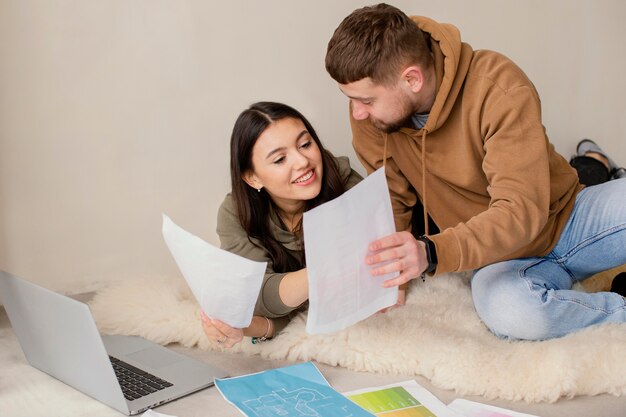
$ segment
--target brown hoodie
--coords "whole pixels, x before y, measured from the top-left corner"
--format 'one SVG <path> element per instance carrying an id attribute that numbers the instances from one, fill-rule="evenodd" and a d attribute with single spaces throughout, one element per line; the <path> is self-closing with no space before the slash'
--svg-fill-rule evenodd
<path id="1" fill-rule="evenodd" d="M 412 211 L 418 197 L 442 233 L 429 236 L 436 246 L 438 258 L 437 273 L 475 269 L 495 262 L 524 257 L 546 255 L 556 243 L 573 207 L 576 195 L 581 188 L 575 171 L 549 142 L 542 124 L 540 99 L 532 83 L 512 61 L 497 52 L 473 49 L 461 41 L 458 29 L 451 25 L 441 24 L 424 17 L 412 17 L 420 29 L 431 36 L 431 48 L 434 58 L 437 87 L 435 100 L 424 128 L 419 130 L 407 127 L 388 135 L 377 130 L 368 120 L 356 121 L 350 115 L 355 151 L 369 173 L 381 167 L 386 158 L 386 174 L 394 211 L 397 230 L 410 230 Z"/>

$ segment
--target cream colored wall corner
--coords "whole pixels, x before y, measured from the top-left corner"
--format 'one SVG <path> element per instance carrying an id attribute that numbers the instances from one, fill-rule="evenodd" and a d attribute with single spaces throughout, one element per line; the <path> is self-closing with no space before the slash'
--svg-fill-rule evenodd
<path id="1" fill-rule="evenodd" d="M 325 72 L 323 62 L 326 44 L 334 28 L 348 12 L 367 3 L 350 0 L 209 2 L 203 1 L 22 1 L 0 2 L 0 267 L 51 288 L 72 293 L 95 289 L 116 280 L 178 275 L 178 271 L 160 236 L 161 211 L 169 214 L 175 222 L 217 245 L 214 216 L 224 195 L 228 190 L 228 140 L 233 121 L 242 109 L 256 100 L 279 100 L 294 105 L 310 118 L 326 145 L 337 154 L 346 154 L 358 165 L 351 148 L 345 100 Z M 623 70 L 626 66 L 625 27 L 626 3 L 619 1 L 455 1 L 391 1 L 410 14 L 421 14 L 458 25 L 465 40 L 476 48 L 497 49 L 517 61 L 538 87 L 544 106 L 544 123 L 556 148 L 569 158 L 579 137 L 594 137 L 618 161 L 626 164 Z"/>

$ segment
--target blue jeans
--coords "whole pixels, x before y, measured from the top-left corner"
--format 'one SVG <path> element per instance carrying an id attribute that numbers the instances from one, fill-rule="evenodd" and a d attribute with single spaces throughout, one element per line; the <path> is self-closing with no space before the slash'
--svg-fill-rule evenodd
<path id="1" fill-rule="evenodd" d="M 587 293 L 570 290 L 575 282 L 584 280 L 594 274 L 626 263 L 626 179 L 619 179 L 583 189 L 577 197 L 573 211 L 557 243 L 547 256 L 510 260 L 489 265 L 475 271 L 472 280 L 472 296 L 477 313 L 489 329 L 499 337 L 515 339 L 538 340 L 559 337 L 591 325 L 610 322 L 626 323 L 626 298 L 611 292 Z"/>

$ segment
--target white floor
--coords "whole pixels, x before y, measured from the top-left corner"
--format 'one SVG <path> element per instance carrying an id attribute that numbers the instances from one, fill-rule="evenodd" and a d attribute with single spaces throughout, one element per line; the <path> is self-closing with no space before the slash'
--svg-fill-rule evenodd
<path id="1" fill-rule="evenodd" d="M 57 415 L 70 416 L 120 416 L 121 414 L 74 390 L 28 365 L 17 343 L 4 310 L 0 308 L 0 381 L 0 416 L 5 417 Z M 529 404 L 485 399 L 480 397 L 465 397 L 471 400 L 544 417 L 626 417 L 626 397 L 616 397 L 606 394 L 593 397 L 580 397 L 565 399 L 553 404 Z M 341 392 L 349 391 L 361 388 L 378 386 L 413 379 L 430 391 L 446 404 L 459 397 L 454 392 L 435 388 L 425 378 L 402 375 L 383 375 L 355 372 L 340 368 L 317 364 L 322 373 L 333 387 Z M 154 411 L 180 417 L 209 416 L 228 417 L 242 416 L 237 409 L 226 402 L 215 388 L 209 388 L 160 407 Z M 258 358 L 226 353 L 209 352 L 173 345 L 173 349 L 218 366 L 235 376 L 287 365 L 288 361 L 269 361 Z"/>

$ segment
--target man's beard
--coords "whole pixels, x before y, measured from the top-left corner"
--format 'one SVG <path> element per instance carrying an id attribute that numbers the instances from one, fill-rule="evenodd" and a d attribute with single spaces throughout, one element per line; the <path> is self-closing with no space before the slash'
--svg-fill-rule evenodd
<path id="1" fill-rule="evenodd" d="M 378 120 L 374 119 L 370 120 L 373 126 L 384 133 L 390 134 L 400 130 L 400 128 L 409 126 L 413 126 L 412 117 L 414 113 L 409 113 L 409 114 L 398 120 L 390 123 L 384 123 Z"/>
<path id="2" fill-rule="evenodd" d="M 402 100 L 402 109 L 401 116 L 394 120 L 390 122 L 383 122 L 377 119 L 371 118 L 371 122 L 375 128 L 376 128 L 387 134 L 395 132 L 399 130 L 400 128 L 409 126 L 412 127 L 413 125 L 412 117 L 415 112 L 414 107 L 407 99 Z"/>

